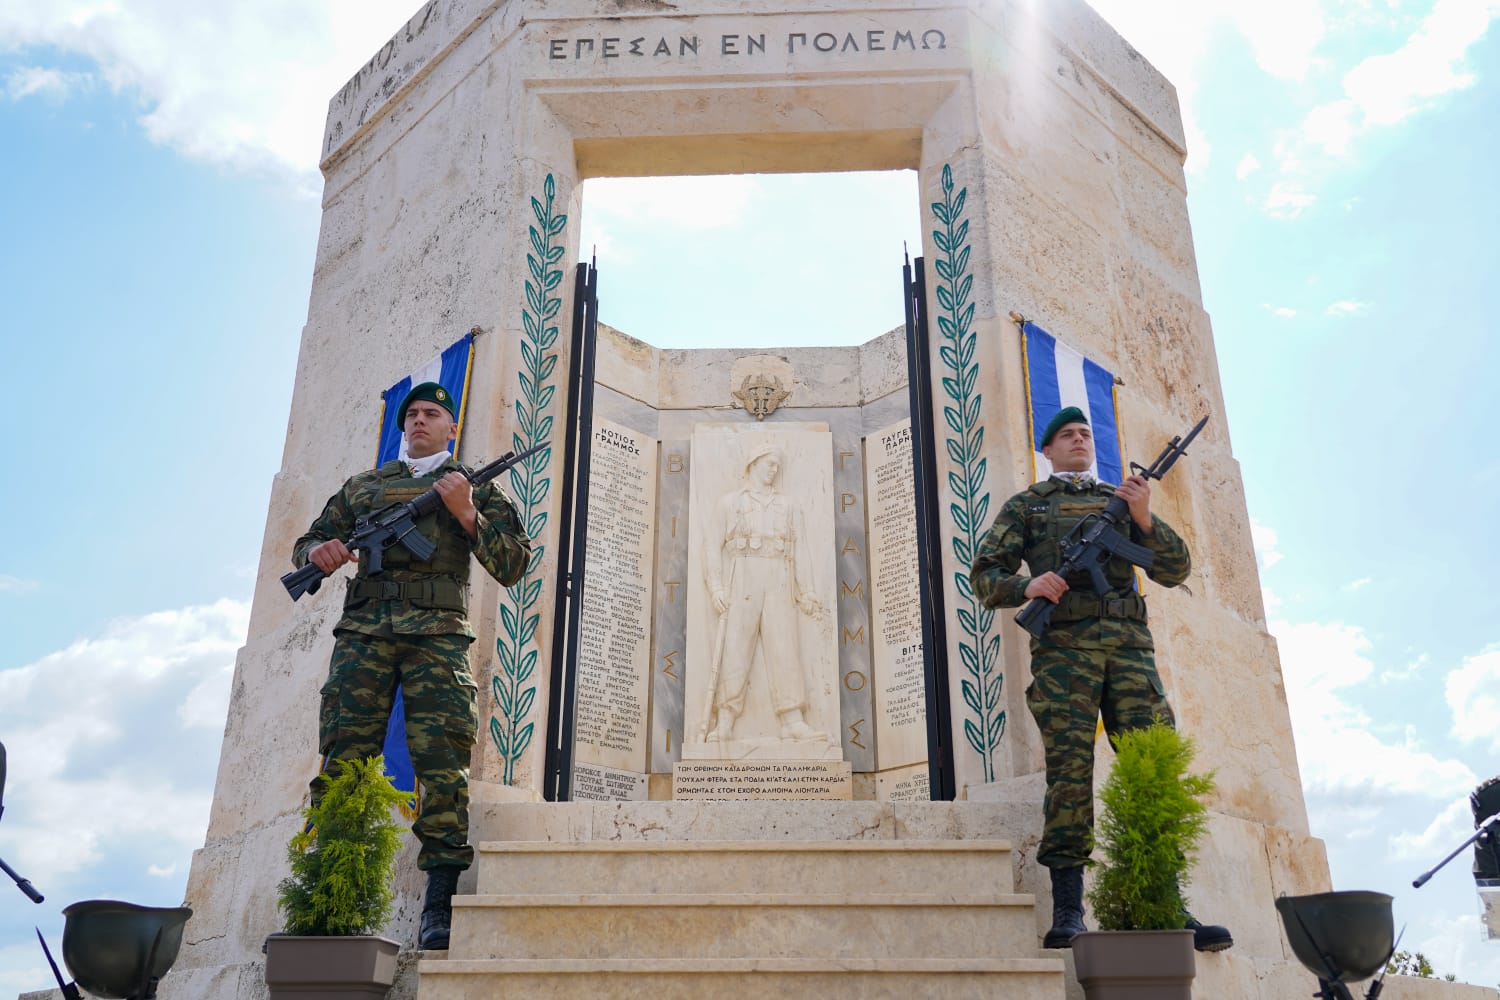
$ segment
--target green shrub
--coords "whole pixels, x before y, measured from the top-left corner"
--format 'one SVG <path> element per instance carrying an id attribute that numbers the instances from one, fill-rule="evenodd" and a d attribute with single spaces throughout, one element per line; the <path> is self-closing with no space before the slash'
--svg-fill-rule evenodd
<path id="1" fill-rule="evenodd" d="M 304 811 L 309 826 L 294 836 L 287 847 L 292 874 L 278 885 L 278 906 L 287 917 L 286 932 L 295 935 L 368 935 L 384 926 L 390 916 L 393 897 L 391 886 L 394 859 L 401 845 L 400 829 L 391 812 L 410 796 L 394 788 L 385 773 L 383 756 L 359 761 L 344 761 L 337 777 L 328 778 L 319 804 Z"/>
<path id="2" fill-rule="evenodd" d="M 1213 775 L 1188 774 L 1195 750 L 1192 740 L 1161 722 L 1123 734 L 1116 740 L 1117 757 L 1110 775 L 1100 794 L 1101 812 L 1097 827 L 1103 859 L 1088 898 L 1101 930 L 1161 930 L 1182 928 L 1185 908 L 1181 888 L 1197 854 L 1197 846 L 1206 829 L 1206 807 L 1199 799 L 1214 789 Z"/>

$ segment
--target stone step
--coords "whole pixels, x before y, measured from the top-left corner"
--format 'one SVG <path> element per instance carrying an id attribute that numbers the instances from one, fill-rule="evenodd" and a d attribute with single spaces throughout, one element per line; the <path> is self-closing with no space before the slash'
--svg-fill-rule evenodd
<path id="1" fill-rule="evenodd" d="M 1038 955 L 1033 896 L 1016 894 L 862 893 L 829 895 L 807 892 L 791 894 L 755 893 L 555 894 L 460 896 L 455 898 L 451 958 L 568 959 L 673 958 L 706 961 L 727 957 L 747 959 L 815 959 L 1030 957 Z"/>
<path id="2" fill-rule="evenodd" d="M 810 842 L 728 841 L 575 842 L 488 842 L 478 845 L 478 892 L 493 894 L 529 893 L 814 891 L 828 893 L 929 891 L 950 886 L 974 893 L 1008 893 L 1014 890 L 1011 847 L 1007 841 L 930 841 L 875 840 Z"/>
<path id="3" fill-rule="evenodd" d="M 530 1000 L 637 1000 L 700 1000 L 729 997 L 739 1000 L 782 1000 L 787 997 L 865 1000 L 911 1000 L 934 998 L 945 1000 L 1064 1000 L 1064 963 L 1058 959 L 758 959 L 514 960 L 424 960 L 419 963 L 420 1000 L 491 1000 L 495 997 L 523 996 Z"/>

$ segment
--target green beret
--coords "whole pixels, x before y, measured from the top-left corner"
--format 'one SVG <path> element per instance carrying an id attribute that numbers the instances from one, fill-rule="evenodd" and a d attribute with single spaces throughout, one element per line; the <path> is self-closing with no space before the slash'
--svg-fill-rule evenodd
<path id="1" fill-rule="evenodd" d="M 457 415 L 452 394 L 438 383 L 429 381 L 414 386 L 403 399 L 398 410 L 398 423 L 404 425 L 406 413 L 411 404 L 417 401 L 431 401 L 447 409 L 456 422 Z"/>
<path id="2" fill-rule="evenodd" d="M 1081 409 L 1075 406 L 1070 406 L 1062 409 L 1047 423 L 1041 438 L 1041 447 L 1046 447 L 1061 428 L 1070 423 L 1083 423 L 1087 425 L 1088 421 Z"/>

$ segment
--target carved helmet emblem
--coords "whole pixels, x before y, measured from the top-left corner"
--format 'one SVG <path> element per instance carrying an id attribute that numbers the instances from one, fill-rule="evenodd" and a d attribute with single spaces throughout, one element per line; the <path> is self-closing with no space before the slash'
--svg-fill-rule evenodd
<path id="1" fill-rule="evenodd" d="M 747 375 L 739 389 L 731 394 L 750 412 L 759 420 L 763 420 L 777 408 L 791 393 L 785 389 L 777 376 L 762 374 Z"/>

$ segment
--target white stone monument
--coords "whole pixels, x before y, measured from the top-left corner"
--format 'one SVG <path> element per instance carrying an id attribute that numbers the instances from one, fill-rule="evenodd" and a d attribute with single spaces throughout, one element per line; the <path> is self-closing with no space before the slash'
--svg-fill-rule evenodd
<path id="1" fill-rule="evenodd" d="M 1032 858 L 1041 827 L 1041 746 L 1024 704 L 1028 645 L 1006 615 L 979 610 L 960 582 L 983 522 L 1032 475 L 1021 354 L 1009 312 L 1020 312 L 1123 377 L 1119 411 L 1129 456 L 1151 455 L 1204 411 L 1224 413 L 1208 316 L 1200 296 L 1185 197 L 1183 130 L 1172 86 L 1080 0 L 695 0 L 430 0 L 332 100 L 323 150 L 324 216 L 282 467 L 273 484 L 248 642 L 239 655 L 211 821 L 188 882 L 193 919 L 164 1000 L 249 1000 L 260 995 L 260 942 L 279 927 L 273 891 L 316 764 L 315 718 L 341 587 L 293 605 L 278 583 L 294 540 L 342 478 L 368 465 L 381 388 L 472 326 L 479 327 L 461 459 L 483 459 L 560 432 L 568 394 L 569 262 L 576 260 L 583 185 L 589 177 L 901 169 L 918 171 L 931 332 L 943 592 L 958 803 L 929 803 L 921 650 L 913 647 L 907 367 L 899 333 L 854 348 L 789 350 L 752 360 L 725 348 L 667 352 L 610 331 L 601 332 L 592 475 L 610 502 L 591 514 L 574 743 L 576 796 L 609 802 L 542 803 L 557 555 L 562 452 L 505 480 L 541 553 L 528 585 L 504 591 L 479 573 L 471 596 L 482 731 L 472 759 L 473 840 L 697 844 L 731 840 L 1009 840 L 1014 866 L 1001 893 L 1045 890 Z M 1201 916 L 1233 926 L 1235 950 L 1200 960 L 1197 996 L 1275 1000 L 1306 992 L 1270 906 L 1275 895 L 1330 889 L 1323 844 L 1309 832 L 1275 644 L 1267 631 L 1239 470 L 1220 417 L 1156 493 L 1155 506 L 1187 537 L 1195 562 L 1189 587 L 1150 594 L 1159 663 L 1181 725 L 1199 737 L 1201 763 L 1219 774 L 1209 837 L 1191 894 Z M 808 566 L 787 567 L 796 632 L 774 640 L 797 649 L 807 694 L 800 724 L 783 718 L 765 672 L 765 618 L 728 618 L 724 641 L 747 672 L 744 703 L 725 732 L 726 694 L 708 685 L 720 622 L 705 543 L 731 542 L 704 524 L 744 470 L 744 443 L 703 450 L 710 432 L 784 447 L 779 477 L 801 502 Z M 849 802 L 626 801 L 671 798 L 674 769 L 700 751 L 717 721 L 723 757 L 765 768 L 838 762 L 853 769 Z M 1062 996 L 1058 954 L 1041 955 L 1029 929 L 999 958 Z M 392 936 L 413 941 L 420 883 L 405 863 Z M 719 565 L 726 608 L 751 593 Z M 963 684 L 982 687 L 983 718 L 969 717 Z M 978 934 L 945 941 L 978 954 L 995 940 Z M 848 961 L 818 983 L 859 982 Z M 423 961 L 423 977 L 472 969 Z M 412 996 L 412 968 L 392 996 Z"/>

